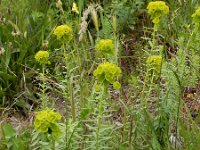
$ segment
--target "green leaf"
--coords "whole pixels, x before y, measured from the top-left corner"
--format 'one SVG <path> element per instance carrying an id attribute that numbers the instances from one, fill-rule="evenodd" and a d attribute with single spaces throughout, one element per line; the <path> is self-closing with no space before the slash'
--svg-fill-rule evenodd
<path id="1" fill-rule="evenodd" d="M 23 108 L 30 109 L 31 107 L 31 105 L 20 99 L 17 99 L 15 102 L 16 106 L 22 107 Z"/>
<path id="2" fill-rule="evenodd" d="M 9 140 L 11 138 L 15 137 L 16 133 L 16 132 L 13 127 L 9 124 L 6 124 L 2 126 L 2 130 L 4 138 L 7 140 Z"/>
<path id="3" fill-rule="evenodd" d="M 12 150 L 25 150 L 25 146 L 22 140 L 23 139 L 17 138 L 15 138 L 12 140 L 13 146 Z"/>

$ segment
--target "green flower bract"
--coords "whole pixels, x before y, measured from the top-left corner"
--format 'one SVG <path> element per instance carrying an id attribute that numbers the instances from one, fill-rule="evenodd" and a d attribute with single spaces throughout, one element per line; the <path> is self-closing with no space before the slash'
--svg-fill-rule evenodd
<path id="1" fill-rule="evenodd" d="M 104 84 L 106 86 L 110 84 L 113 84 L 115 82 L 115 78 L 119 77 L 121 74 L 121 70 L 117 65 L 107 62 L 105 63 L 103 63 L 98 66 L 96 70 L 94 70 L 93 75 L 97 78 L 98 82 Z M 118 87 L 120 86 L 116 86 L 114 87 Z"/>
<path id="2" fill-rule="evenodd" d="M 161 68 L 162 58 L 161 56 L 157 55 L 152 55 L 154 56 L 149 56 L 146 61 L 147 65 L 147 67 L 154 70 L 159 73 Z"/>
<path id="3" fill-rule="evenodd" d="M 200 7 L 198 7 L 195 12 L 196 13 L 192 14 L 192 16 L 194 23 L 199 24 L 200 22 Z"/>
<path id="4" fill-rule="evenodd" d="M 104 55 L 111 54 L 115 53 L 114 52 L 114 45 L 112 40 L 108 39 L 102 39 L 96 44 L 95 48 Z"/>
<path id="5" fill-rule="evenodd" d="M 47 51 L 41 51 L 43 50 L 39 51 L 35 54 L 35 57 L 36 61 L 40 63 L 41 64 L 47 64 L 50 62 L 48 60 L 49 56 L 49 52 Z"/>
<path id="6" fill-rule="evenodd" d="M 117 90 L 121 88 L 121 84 L 117 81 L 113 83 L 113 88 Z"/>
<path id="7" fill-rule="evenodd" d="M 57 137 L 59 137 L 61 133 L 61 132 L 57 124 L 60 119 L 61 119 L 61 115 L 58 113 L 57 113 L 50 109 L 46 109 L 48 110 L 43 110 L 37 113 L 37 114 L 34 121 L 34 125 L 36 129 L 40 132 L 47 133 L 47 132 Z"/>
<path id="8" fill-rule="evenodd" d="M 164 1 L 153 1 L 155 2 L 150 2 L 147 7 L 148 11 L 148 12 L 151 16 L 152 20 L 153 18 L 153 23 L 155 24 L 159 24 L 160 20 L 160 17 L 164 15 L 169 14 L 169 8 Z"/>
<path id="9" fill-rule="evenodd" d="M 67 42 L 72 40 L 73 36 L 73 32 L 71 28 L 72 27 L 70 27 L 67 25 L 61 25 L 57 27 L 56 28 L 53 33 L 53 34 L 57 36 L 57 39 L 61 41 L 62 42 Z"/>

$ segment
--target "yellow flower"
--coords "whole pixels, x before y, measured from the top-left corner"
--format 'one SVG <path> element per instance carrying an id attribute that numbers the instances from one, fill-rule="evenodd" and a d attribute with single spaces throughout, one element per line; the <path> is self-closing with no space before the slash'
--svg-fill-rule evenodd
<path id="1" fill-rule="evenodd" d="M 112 54 L 114 53 L 114 48 L 115 48 L 112 40 L 108 39 L 102 39 L 96 44 L 95 48 L 103 54 L 103 55 Z"/>
<path id="2" fill-rule="evenodd" d="M 50 109 L 45 109 L 47 110 L 43 110 L 37 113 L 37 114 L 34 121 L 34 126 L 39 132 L 48 133 L 53 135 L 57 137 L 59 137 L 61 134 L 61 132 L 57 124 L 61 119 L 61 115 L 58 113 L 57 113 Z"/>
<path id="3" fill-rule="evenodd" d="M 169 14 L 169 8 L 164 1 L 153 1 L 155 2 L 150 2 L 147 7 L 148 11 L 148 12 L 151 16 L 152 20 L 153 18 L 153 23 L 155 24 L 159 24 L 160 20 L 160 18 L 161 16 Z"/>
<path id="4" fill-rule="evenodd" d="M 78 14 L 79 14 L 78 8 L 76 4 L 76 3 L 73 2 L 72 11 Z"/>
<path id="5" fill-rule="evenodd" d="M 57 27 L 56 28 L 53 33 L 53 34 L 57 36 L 57 39 L 61 41 L 62 42 L 67 42 L 71 40 L 72 40 L 73 36 L 73 32 L 71 28 L 67 25 L 61 25 Z"/>
<path id="6" fill-rule="evenodd" d="M 152 15 L 156 13 L 161 13 L 168 14 L 169 12 L 169 8 L 164 1 L 153 1 L 155 2 L 150 2 L 147 7 L 148 11 L 149 14 Z"/>
<path id="7" fill-rule="evenodd" d="M 146 61 L 147 65 L 148 68 L 151 69 L 155 70 L 158 74 L 159 73 L 161 68 L 162 61 L 162 57 L 158 55 L 152 55 L 154 56 L 149 56 Z"/>
<path id="8" fill-rule="evenodd" d="M 115 82 L 115 78 L 119 77 L 121 74 L 121 70 L 117 65 L 107 62 L 105 63 L 103 63 L 98 66 L 96 70 L 94 70 L 93 75 L 97 78 L 98 82 L 105 85 L 105 86 L 109 86 L 107 85 L 111 84 L 115 87 L 113 88 L 118 87 L 119 87 L 119 84 Z"/>
<path id="9" fill-rule="evenodd" d="M 192 16 L 194 23 L 199 24 L 200 22 L 200 7 L 198 7 L 195 12 L 196 13 L 192 14 Z"/>
<path id="10" fill-rule="evenodd" d="M 35 55 L 35 57 L 36 61 L 40 63 L 41 64 L 47 64 L 50 62 L 48 60 L 49 56 L 49 52 L 47 51 L 43 51 L 42 50 L 38 51 Z"/>

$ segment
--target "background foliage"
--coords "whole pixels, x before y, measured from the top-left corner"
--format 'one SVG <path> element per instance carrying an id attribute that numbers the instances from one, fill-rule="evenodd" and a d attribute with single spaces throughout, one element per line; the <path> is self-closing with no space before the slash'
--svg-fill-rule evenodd
<path id="1" fill-rule="evenodd" d="M 157 50 L 161 52 L 163 58 L 162 71 L 158 77 L 149 78 L 146 60 L 152 45 L 152 39 L 153 25 L 146 9 L 149 0 L 97 0 L 93 1 L 87 0 L 62 0 L 62 7 L 57 6 L 59 1 L 53 0 L 0 0 L 0 108 L 1 116 L 0 149 L 48 149 L 54 147 L 58 149 L 156 149 L 185 149 L 198 150 L 200 146 L 198 142 L 200 138 L 199 134 L 199 74 L 200 68 L 199 61 L 200 57 L 199 48 L 199 34 L 192 38 L 193 25 L 191 16 L 200 4 L 199 0 L 169 0 L 165 1 L 170 9 L 170 13 L 165 19 L 156 35 Z M 50 144 L 52 139 L 47 135 L 42 135 L 33 129 L 32 123 L 36 110 L 40 109 L 42 85 L 41 72 L 42 68 L 34 59 L 35 53 L 40 50 L 49 50 L 51 64 L 46 66 L 45 75 L 45 87 L 44 91 L 50 107 L 54 108 L 62 114 L 63 118 L 59 125 L 63 134 L 54 146 Z M 120 82 L 123 88 L 119 91 L 114 90 L 110 87 L 104 92 L 95 92 L 95 86 L 96 82 L 93 76 L 93 71 L 103 60 L 95 50 L 95 44 L 101 39 L 113 39 L 115 46 L 115 56 L 108 59 L 122 68 L 122 75 Z M 67 24 L 72 27 L 75 39 L 63 46 L 52 34 L 54 29 L 60 24 Z M 14 128 L 6 122 L 16 113 L 29 123 L 22 129 Z M 72 12 L 73 1 L 77 3 L 79 14 Z M 68 55 L 67 59 L 63 57 L 63 50 L 65 46 Z"/>

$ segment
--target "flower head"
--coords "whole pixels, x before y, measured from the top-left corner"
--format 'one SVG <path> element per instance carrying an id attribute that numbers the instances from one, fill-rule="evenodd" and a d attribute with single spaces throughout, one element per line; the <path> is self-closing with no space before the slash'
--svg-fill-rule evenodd
<path id="1" fill-rule="evenodd" d="M 103 63 L 98 66 L 96 70 L 94 70 L 93 75 L 97 78 L 98 82 L 99 82 L 105 85 L 105 86 L 109 86 L 107 85 L 112 84 L 115 89 L 115 86 L 118 90 L 121 86 L 118 85 L 121 83 L 116 83 L 115 80 L 115 78 L 119 77 L 121 74 L 121 69 L 116 65 L 111 63 L 105 62 L 107 63 Z"/>
<path id="2" fill-rule="evenodd" d="M 158 55 L 152 55 L 154 56 L 149 56 L 146 61 L 147 65 L 148 68 L 151 69 L 155 70 L 158 74 L 159 73 L 161 68 L 162 61 L 162 57 Z"/>
<path id="3" fill-rule="evenodd" d="M 42 50 L 38 51 L 35 55 L 35 57 L 36 61 L 40 63 L 41 64 L 47 64 L 50 62 L 48 60 L 49 56 L 49 52 L 47 51 L 43 51 Z"/>
<path id="4" fill-rule="evenodd" d="M 115 53 L 114 52 L 114 45 L 112 40 L 108 39 L 103 39 L 101 40 L 97 43 L 95 48 L 104 55 L 111 54 Z"/>
<path id="5" fill-rule="evenodd" d="M 57 39 L 61 41 L 62 42 L 67 42 L 72 40 L 73 36 L 73 32 L 71 28 L 67 25 L 61 25 L 57 27 L 56 28 L 53 33 L 53 34 L 57 36 Z"/>
<path id="6" fill-rule="evenodd" d="M 76 4 L 76 3 L 73 2 L 72 11 L 73 12 L 77 13 L 78 15 L 79 13 L 78 8 Z"/>
<path id="7" fill-rule="evenodd" d="M 169 8 L 164 1 L 153 1 L 155 2 L 150 2 L 147 7 L 148 11 L 148 12 L 151 16 L 153 20 L 154 25 L 155 24 L 159 24 L 160 20 L 160 18 L 161 16 L 169 14 Z"/>
<path id="8" fill-rule="evenodd" d="M 57 124 L 60 119 L 61 119 L 61 115 L 58 113 L 57 113 L 50 109 L 46 109 L 48 110 L 43 110 L 37 113 L 36 117 L 34 121 L 34 125 L 36 129 L 40 132 L 47 133 L 47 132 L 57 137 L 59 137 L 61 133 L 61 132 Z"/>
<path id="9" fill-rule="evenodd" d="M 200 7 L 198 7 L 195 12 L 196 13 L 192 14 L 192 16 L 194 23 L 199 24 L 200 22 Z"/>

